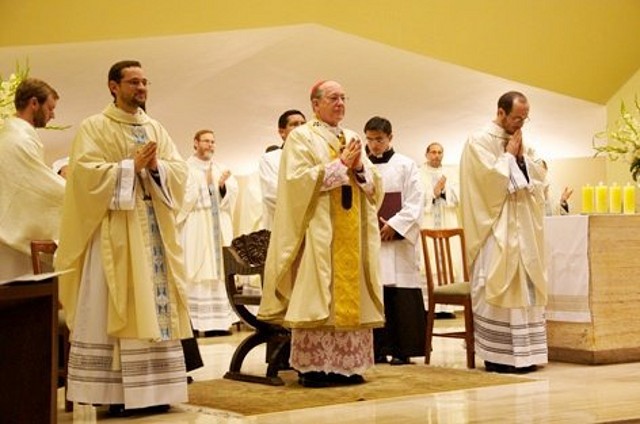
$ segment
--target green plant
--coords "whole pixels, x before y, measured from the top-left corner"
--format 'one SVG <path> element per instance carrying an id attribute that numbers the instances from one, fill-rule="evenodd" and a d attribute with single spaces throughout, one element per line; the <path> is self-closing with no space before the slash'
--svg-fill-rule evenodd
<path id="1" fill-rule="evenodd" d="M 28 61 L 23 67 L 19 62 L 16 65 L 16 70 L 5 80 L 0 74 L 0 129 L 3 125 L 5 119 L 14 115 L 16 111 L 14 104 L 14 99 L 17 87 L 24 79 L 28 77 L 29 71 Z"/>
<path id="2" fill-rule="evenodd" d="M 616 120 L 612 128 L 595 134 L 593 141 L 593 147 L 596 151 L 596 156 L 600 154 L 606 154 L 610 160 L 614 161 L 622 158 L 630 164 L 630 171 L 634 180 L 638 181 L 640 178 L 640 101 L 636 94 L 634 101 L 635 109 L 628 109 L 624 101 L 621 102 L 620 111 L 620 115 Z"/>

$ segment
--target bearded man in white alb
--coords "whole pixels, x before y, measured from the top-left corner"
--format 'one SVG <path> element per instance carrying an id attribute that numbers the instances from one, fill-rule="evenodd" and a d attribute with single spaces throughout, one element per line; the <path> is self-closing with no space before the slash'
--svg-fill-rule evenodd
<path id="1" fill-rule="evenodd" d="M 194 153 L 187 161 L 189 168 L 188 188 L 183 208 L 177 220 L 181 223 L 182 242 L 185 254 L 185 262 L 189 300 L 189 309 L 193 328 L 201 332 L 208 332 L 218 331 L 227 332 L 236 319 L 226 294 L 222 254 L 223 236 L 221 213 L 221 205 L 229 194 L 226 190 L 230 175 L 229 170 L 221 170 L 212 160 L 215 149 L 215 137 L 213 131 L 205 129 L 196 132 L 193 143 Z"/>
<path id="2" fill-rule="evenodd" d="M 33 271 L 31 262 L 30 247 L 31 240 L 57 240 L 64 193 L 64 179 L 57 175 L 45 164 L 43 145 L 36 129 L 45 127 L 48 121 L 54 118 L 54 111 L 59 97 L 55 90 L 45 82 L 34 78 L 27 78 L 17 87 L 14 102 L 17 114 L 0 123 L 0 222 L 0 280 L 16 277 Z"/>

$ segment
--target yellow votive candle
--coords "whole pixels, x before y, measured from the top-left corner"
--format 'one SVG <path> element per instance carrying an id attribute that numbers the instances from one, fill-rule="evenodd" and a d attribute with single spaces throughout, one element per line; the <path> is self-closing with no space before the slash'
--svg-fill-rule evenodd
<path id="1" fill-rule="evenodd" d="M 635 191 L 636 189 L 634 185 L 627 183 L 624 188 L 623 193 L 623 208 L 625 214 L 635 214 Z"/>
<path id="2" fill-rule="evenodd" d="M 593 213 L 594 207 L 594 190 L 593 186 L 589 185 L 582 186 L 582 214 L 588 214 Z"/>
<path id="3" fill-rule="evenodd" d="M 613 214 L 617 214 L 621 213 L 622 209 L 622 192 L 621 187 L 614 183 L 609 190 L 609 212 Z"/>
<path id="4" fill-rule="evenodd" d="M 595 207 L 596 213 L 608 213 L 608 187 L 601 182 L 595 187 Z"/>

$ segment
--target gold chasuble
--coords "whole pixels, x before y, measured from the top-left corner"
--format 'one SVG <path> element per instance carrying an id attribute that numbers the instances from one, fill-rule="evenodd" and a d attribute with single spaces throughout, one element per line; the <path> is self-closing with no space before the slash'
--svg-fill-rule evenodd
<path id="1" fill-rule="evenodd" d="M 178 242 L 175 215 L 183 200 L 188 170 L 165 129 L 156 121 L 148 117 L 140 108 L 135 115 L 124 112 L 111 104 L 100 114 L 87 118 L 81 125 L 72 145 L 69 176 L 66 187 L 59 247 L 55 260 L 56 270 L 73 270 L 59 277 L 60 299 L 66 312 L 68 324 L 72 331 L 78 305 L 80 283 L 88 252 L 95 234 L 99 234 L 99 257 L 103 268 L 108 292 L 107 313 L 107 332 L 110 336 L 155 341 L 191 337 L 184 278 L 183 252 Z M 137 147 L 148 140 L 155 141 L 157 145 L 158 170 L 169 197 L 165 196 L 146 170 L 133 178 L 134 193 L 131 205 L 126 207 L 118 202 L 122 187 L 122 161 L 132 159 Z"/>
<path id="2" fill-rule="evenodd" d="M 280 323 L 290 328 L 338 330 L 352 330 L 381 327 L 384 321 L 381 288 L 379 280 L 379 259 L 380 239 L 377 221 L 377 211 L 383 195 L 380 175 L 362 152 L 362 160 L 373 189 L 368 195 L 350 171 L 348 185 L 331 184 L 326 188 L 325 175 L 326 167 L 338 158 L 341 146 L 340 139 L 323 122 L 312 120 L 290 132 L 284 147 L 279 174 L 277 203 L 272 234 L 267 257 L 262 300 L 258 315 L 262 320 Z M 344 130 L 346 140 L 357 137 L 355 133 Z"/>

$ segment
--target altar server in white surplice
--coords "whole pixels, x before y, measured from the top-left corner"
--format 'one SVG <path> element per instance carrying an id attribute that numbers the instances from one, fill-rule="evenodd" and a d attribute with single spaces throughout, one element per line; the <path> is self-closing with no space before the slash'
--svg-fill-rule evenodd
<path id="1" fill-rule="evenodd" d="M 178 217 L 181 228 L 181 237 L 185 255 L 185 263 L 189 301 L 189 311 L 194 329 L 202 332 L 211 331 L 228 331 L 236 317 L 232 310 L 226 294 L 222 252 L 223 241 L 220 205 L 223 199 L 221 191 L 227 185 L 229 173 L 214 173 L 214 164 L 212 160 L 215 143 L 214 133 L 210 130 L 199 130 L 194 137 L 194 153 L 187 161 L 189 168 L 188 186 L 183 208 Z M 221 176 L 215 180 L 216 174 Z"/>
<path id="2" fill-rule="evenodd" d="M 433 229 L 456 228 L 460 227 L 458 216 L 459 198 L 458 171 L 443 167 L 442 163 L 444 152 L 441 143 L 433 142 L 427 146 L 425 154 L 426 161 L 420 169 L 425 194 L 424 199 L 424 213 L 422 221 L 422 228 Z M 463 277 L 461 270 L 462 264 L 462 254 L 459 244 L 454 243 L 451 247 L 454 275 L 455 280 L 460 282 Z M 436 307 L 436 318 L 455 318 L 454 312 L 458 307 L 451 305 L 440 305 Z M 425 287 L 425 305 L 428 305 L 428 294 L 426 288 L 425 266 L 422 253 L 422 245 L 419 243 L 418 250 L 420 257 L 420 268 Z M 435 278 L 437 278 L 433 247 L 430 242 L 428 246 Z"/>
<path id="3" fill-rule="evenodd" d="M 543 232 L 545 169 L 526 153 L 521 129 L 528 118 L 529 104 L 523 93 L 509 92 L 499 98 L 496 118 L 488 127 L 471 135 L 465 145 L 460 164 L 461 198 L 462 214 L 471 268 L 471 288 L 476 354 L 484 360 L 487 371 L 521 373 L 535 370 L 537 365 L 547 363 L 547 345 L 544 308 L 547 302 L 547 286 L 545 266 Z"/>
<path id="4" fill-rule="evenodd" d="M 192 336 L 188 311 L 184 273 L 183 252 L 179 244 L 175 217 L 183 201 L 188 169 L 164 127 L 144 112 L 148 83 L 139 61 L 123 61 L 112 65 L 108 75 L 108 87 L 115 100 L 100 113 L 82 121 L 72 145 L 59 244 L 55 264 L 56 270 L 72 270 L 60 277 L 60 296 L 71 332 L 71 344 L 67 395 L 69 400 L 90 404 L 109 404 L 111 414 L 121 415 L 129 409 L 157 406 L 159 410 L 167 410 L 169 404 L 187 402 L 187 377 L 181 340 Z"/>
<path id="5" fill-rule="evenodd" d="M 45 82 L 34 78 L 28 78 L 21 82 L 16 90 L 14 100 L 16 115 L 0 121 L 0 280 L 7 279 L 32 272 L 30 252 L 30 240 L 58 239 L 60 221 L 64 192 L 64 179 L 54 173 L 44 162 L 44 148 L 36 129 L 45 127 L 48 121 L 54 118 L 54 110 L 59 97 L 55 90 Z"/>
<path id="6" fill-rule="evenodd" d="M 381 176 L 385 195 L 379 214 L 379 221 L 381 243 L 380 256 L 381 281 L 384 286 L 384 295 L 386 324 L 384 331 L 375 331 L 376 362 L 385 362 L 387 352 L 392 356 L 391 365 L 409 364 L 412 353 L 403 348 L 406 344 L 400 335 L 413 335 L 418 332 L 418 339 L 425 333 L 424 325 L 425 311 L 422 303 L 423 296 L 419 272 L 416 247 L 420 239 L 420 225 L 423 210 L 424 194 L 418 168 L 414 161 L 394 150 L 391 144 L 393 138 L 391 121 L 377 116 L 368 120 L 364 128 L 368 158 L 377 168 Z M 411 305 L 410 296 L 416 299 L 417 308 Z M 418 354 L 424 355 L 424 346 L 422 342 Z M 397 290 L 397 288 L 411 289 L 415 290 Z"/>
<path id="7" fill-rule="evenodd" d="M 292 109 L 286 111 L 279 117 L 278 124 L 278 130 L 282 140 L 282 145 L 279 147 L 269 148 L 266 153 L 261 156 L 259 163 L 259 172 L 263 204 L 263 216 L 262 223 L 264 228 L 270 230 L 273 222 L 273 217 L 275 212 L 278 176 L 281 154 L 288 135 L 294 128 L 306 123 L 306 118 L 300 111 Z"/>
<path id="8" fill-rule="evenodd" d="M 398 287 L 421 287 L 417 263 L 416 247 L 419 242 L 420 230 L 420 224 L 423 210 L 424 194 L 417 166 L 414 161 L 407 157 L 394 151 L 391 145 L 392 140 L 391 123 L 384 118 L 374 117 L 367 122 L 364 129 L 367 142 L 368 157 L 376 166 L 381 175 L 385 194 L 398 194 L 400 200 L 399 204 L 400 209 L 394 212 L 381 227 L 381 237 L 382 241 L 380 253 L 381 273 L 381 280 L 384 285 L 394 285 Z"/>

